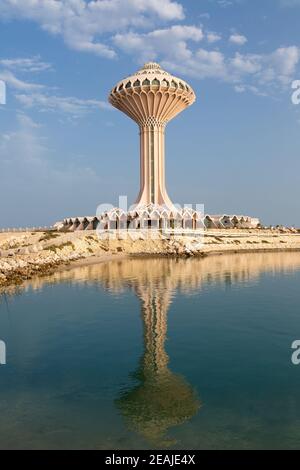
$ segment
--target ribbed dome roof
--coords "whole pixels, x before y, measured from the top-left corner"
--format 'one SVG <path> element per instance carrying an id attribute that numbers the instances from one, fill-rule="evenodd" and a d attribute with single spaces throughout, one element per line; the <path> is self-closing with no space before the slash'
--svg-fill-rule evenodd
<path id="1" fill-rule="evenodd" d="M 172 75 L 160 67 L 160 65 L 154 62 L 147 63 L 133 75 L 122 80 L 114 87 L 109 96 L 109 102 L 115 107 L 128 115 L 139 124 L 149 117 L 153 117 L 163 122 L 167 122 L 184 109 L 194 103 L 196 97 L 192 88 L 183 80 Z"/>

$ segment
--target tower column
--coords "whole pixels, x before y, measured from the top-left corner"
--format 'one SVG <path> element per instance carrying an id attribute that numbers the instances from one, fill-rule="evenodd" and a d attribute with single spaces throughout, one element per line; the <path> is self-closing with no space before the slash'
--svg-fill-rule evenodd
<path id="1" fill-rule="evenodd" d="M 140 192 L 136 204 L 143 205 L 153 204 L 162 206 L 164 205 L 171 209 L 174 207 L 167 194 L 165 180 L 165 123 L 155 122 L 150 124 L 140 126 Z"/>

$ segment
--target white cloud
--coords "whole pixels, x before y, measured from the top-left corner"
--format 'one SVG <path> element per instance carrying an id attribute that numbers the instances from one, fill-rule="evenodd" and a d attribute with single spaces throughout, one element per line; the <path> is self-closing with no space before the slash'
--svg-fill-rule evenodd
<path id="1" fill-rule="evenodd" d="M 209 13 L 203 13 L 199 15 L 199 18 L 203 18 L 204 19 L 209 20 L 211 16 L 210 15 Z"/>
<path id="2" fill-rule="evenodd" d="M 243 84 L 241 85 L 236 85 L 234 86 L 234 90 L 238 93 L 244 93 L 248 91 L 258 96 L 267 96 L 266 93 L 262 92 L 258 87 L 251 85 Z"/>
<path id="3" fill-rule="evenodd" d="M 222 38 L 223 37 L 219 34 L 215 32 L 208 32 L 206 36 L 208 42 L 212 44 L 213 43 L 220 41 Z"/>
<path id="4" fill-rule="evenodd" d="M 260 84 L 265 84 L 280 83 L 284 85 L 289 84 L 293 76 L 296 72 L 296 68 L 300 60 L 300 49 L 294 45 L 289 47 L 282 47 L 269 54 L 260 55 L 256 54 L 249 54 L 243 55 L 238 52 L 230 62 L 231 69 L 240 76 L 252 75 Z"/>
<path id="5" fill-rule="evenodd" d="M 165 20 L 173 20 L 184 19 L 184 13 L 182 5 L 177 2 L 173 0 L 129 0 L 128 3 L 142 13 L 146 13 L 147 11 L 155 13 L 159 17 Z"/>
<path id="6" fill-rule="evenodd" d="M 44 86 L 40 84 L 31 83 L 21 80 L 15 76 L 12 72 L 7 70 L 2 70 L 4 71 L 0 71 L 0 79 L 4 81 L 7 85 L 15 89 L 19 90 L 28 91 L 32 91 L 44 88 Z"/>
<path id="7" fill-rule="evenodd" d="M 48 150 L 43 139 L 37 137 L 37 131 L 40 127 L 39 123 L 34 122 L 30 117 L 22 113 L 18 113 L 17 118 L 18 125 L 17 129 L 2 136 L 0 147 L 1 165 L 3 173 L 8 163 L 11 166 L 15 159 L 22 159 L 18 162 L 26 165 L 35 164 L 40 161 L 40 157 Z"/>
<path id="8" fill-rule="evenodd" d="M 248 40 L 247 39 L 245 36 L 240 34 L 234 33 L 229 38 L 229 42 L 236 45 L 241 46 L 247 43 Z"/>
<path id="9" fill-rule="evenodd" d="M 115 57 L 118 49 L 132 55 L 139 61 L 157 60 L 172 71 L 200 79 L 209 78 L 227 82 L 246 90 L 264 94 L 266 86 L 270 92 L 275 88 L 284 87 L 294 78 L 300 58 L 300 49 L 296 46 L 281 47 L 268 54 L 247 54 L 237 53 L 231 56 L 220 50 L 222 43 L 214 50 L 207 50 L 203 47 L 199 48 L 199 43 L 204 39 L 212 46 L 223 38 L 220 33 L 212 31 L 203 31 L 201 26 L 175 24 L 168 27 L 156 27 L 156 22 L 175 21 L 185 18 L 183 8 L 177 0 L 60 0 L 2 0 L 0 4 L 0 17 L 31 20 L 36 22 L 46 31 L 63 37 L 64 41 L 73 49 L 92 52 L 110 58 Z M 91 109 L 101 108 L 106 110 L 107 104 L 96 100 L 87 100 L 70 97 L 53 96 L 42 90 L 42 85 L 22 81 L 12 72 L 36 72 L 50 69 L 50 65 L 44 62 L 38 57 L 31 58 L 1 59 L 0 64 L 4 69 L 0 74 L 0 78 L 19 91 L 17 98 L 24 106 L 37 108 L 44 111 L 58 111 L 69 114 L 80 115 Z M 248 38 L 232 30 L 229 39 L 229 43 L 239 46 L 246 44 Z M 224 6 L 233 3 L 226 0 L 218 3 Z"/>
<path id="10" fill-rule="evenodd" d="M 208 79 L 206 78 L 216 79 L 222 81 L 229 81 L 229 77 L 227 75 L 227 66 L 225 57 L 220 51 L 208 51 L 204 49 L 199 49 L 191 58 L 184 62 L 177 62 L 174 60 L 166 60 L 161 63 L 168 70 L 174 73 L 177 73 L 187 77 L 192 77 L 198 79 Z"/>
<path id="11" fill-rule="evenodd" d="M 300 51 L 299 47 L 293 46 L 288 47 L 282 47 L 278 49 L 268 57 L 267 61 L 269 66 L 270 67 L 266 70 L 269 71 L 272 78 L 277 75 L 277 77 L 282 83 L 286 83 L 290 82 L 290 79 L 294 74 L 296 70 L 296 67 L 300 60 Z"/>
<path id="12" fill-rule="evenodd" d="M 195 58 L 196 66 L 197 71 L 201 78 L 218 77 L 226 77 L 226 68 L 224 55 L 218 51 L 207 51 L 203 49 L 199 49 L 196 54 Z"/>
<path id="13" fill-rule="evenodd" d="M 0 60 L 0 66 L 6 68 L 23 72 L 41 72 L 51 70 L 52 68 L 51 64 L 41 61 L 39 56 L 34 56 L 36 57 L 26 58 L 1 59 Z"/>
<path id="14" fill-rule="evenodd" d="M 48 138 L 43 133 L 43 126 L 26 114 L 19 112 L 17 115 L 17 125 L 14 131 L 2 135 L 0 141 L 0 172 L 2 183 L 5 179 L 4 177 L 7 172 L 11 172 L 12 176 L 9 181 L 13 181 L 14 177 L 23 181 L 27 186 L 27 181 L 24 175 L 28 175 L 29 180 L 35 180 L 37 176 L 42 177 L 44 180 L 49 179 L 57 178 L 61 179 L 65 177 L 76 180 L 78 175 L 89 175 L 95 178 L 95 173 L 89 168 L 78 168 L 74 171 L 65 167 L 61 169 L 55 167 L 51 155 L 56 150 L 50 147 Z"/>
<path id="15" fill-rule="evenodd" d="M 103 41 L 99 41 L 99 37 L 109 33 L 113 34 L 131 27 L 152 25 L 153 18 L 164 21 L 179 20 L 184 18 L 183 7 L 177 2 L 173 0 L 94 0 L 80 0 L 1 0 L 0 7 L 0 18 L 7 18 L 31 20 L 37 23 L 45 30 L 54 35 L 61 35 L 68 46 L 73 49 L 87 52 L 91 52 L 104 57 L 115 58 L 115 51 Z"/>
<path id="16" fill-rule="evenodd" d="M 290 83 L 295 73 L 300 60 L 300 49 L 296 46 L 291 46 L 287 47 L 282 47 L 269 54 L 240 56 L 240 63 L 244 63 L 245 67 L 240 69 L 242 71 L 247 74 L 248 73 L 253 74 L 258 83 L 264 85 L 286 85 Z"/>
<path id="17" fill-rule="evenodd" d="M 41 61 L 39 57 L 31 58 L 9 58 L 0 60 L 0 66 L 7 68 L 0 71 L 0 80 L 2 80 L 12 89 L 17 91 L 15 98 L 24 106 L 28 108 L 35 108 L 42 112 L 51 111 L 59 112 L 71 115 L 74 117 L 78 117 L 92 110 L 101 109 L 112 109 L 108 103 L 102 101 L 91 99 L 81 99 L 74 97 L 68 97 L 51 95 L 51 89 L 43 85 L 22 80 L 15 75 L 10 69 L 15 69 L 21 73 L 32 73 L 44 71 L 50 71 L 51 65 Z"/>
<path id="18" fill-rule="evenodd" d="M 217 2 L 222 8 L 226 8 L 233 5 L 234 2 L 230 0 L 218 0 Z"/>
<path id="19" fill-rule="evenodd" d="M 284 7 L 295 7 L 300 6 L 300 0 L 280 0 L 280 5 Z"/>
<path id="20" fill-rule="evenodd" d="M 164 67 L 174 72 L 200 79 L 212 78 L 237 85 L 243 86 L 243 91 L 247 90 L 257 94 L 265 95 L 264 87 L 268 86 L 270 92 L 275 88 L 285 86 L 293 78 L 300 60 L 300 49 L 296 46 L 281 47 L 268 54 L 247 54 L 237 53 L 231 57 L 219 50 L 206 50 L 205 48 L 195 49 L 198 43 L 204 38 L 212 44 L 221 39 L 220 34 L 213 32 L 204 33 L 201 27 L 177 25 L 168 28 L 155 30 L 147 33 L 130 32 L 116 35 L 113 39 L 114 44 L 127 53 L 136 56 L 140 61 L 159 60 Z M 234 32 L 231 36 L 231 41 L 238 45 L 246 44 L 247 38 Z M 241 92 L 241 87 L 235 89 Z"/>
<path id="21" fill-rule="evenodd" d="M 168 58 L 175 58 L 182 61 L 189 59 L 192 55 L 191 51 L 188 47 L 188 41 L 198 42 L 202 40 L 204 35 L 202 30 L 200 27 L 192 26 L 187 26 L 175 25 L 169 28 L 157 30 L 144 34 L 133 33 L 117 34 L 114 38 L 114 43 L 121 49 L 128 53 L 138 54 L 141 61 L 153 60 L 162 55 Z"/>
<path id="22" fill-rule="evenodd" d="M 210 31 L 204 32 L 200 26 L 175 25 L 164 29 L 156 29 L 150 32 L 144 33 L 133 31 L 116 34 L 113 38 L 113 43 L 120 49 L 127 53 L 135 56 L 140 61 L 157 60 L 161 62 L 164 67 L 169 69 L 175 73 L 179 73 L 199 79 L 211 78 L 242 86 L 244 90 L 252 91 L 258 94 L 265 94 L 264 87 L 268 86 L 270 92 L 275 89 L 284 86 L 293 78 L 300 60 L 300 49 L 296 46 L 281 47 L 272 52 L 263 54 L 247 54 L 237 53 L 232 56 L 226 54 L 219 49 L 207 50 L 203 47 L 197 48 L 198 43 L 204 39 L 211 45 L 221 40 L 222 36 L 218 32 Z M 233 31 L 228 41 L 238 46 L 244 45 L 249 40 L 244 36 Z M 238 92 L 242 88 L 236 88 Z"/>
<path id="23" fill-rule="evenodd" d="M 87 198 L 94 187 L 98 187 L 104 183 L 91 168 L 79 162 L 74 158 L 70 159 L 71 163 L 66 163 L 67 159 L 54 159 L 57 152 L 56 148 L 51 148 L 50 141 L 44 134 L 44 128 L 25 114 L 19 113 L 17 117 L 17 124 L 13 131 L 0 136 L 0 200 L 4 201 L 10 193 L 9 205 L 1 208 L 2 219 L 8 224 L 27 226 L 30 219 L 30 224 L 53 223 L 59 217 L 65 216 L 71 208 L 80 207 L 81 201 L 73 192 L 76 187 L 85 188 L 85 194 Z M 91 199 L 92 209 L 95 193 Z"/>
<path id="24" fill-rule="evenodd" d="M 92 110 L 101 109 L 111 109 L 111 106 L 106 102 L 89 99 L 81 99 L 73 97 L 65 97 L 55 96 L 39 93 L 33 93 L 29 94 L 17 94 L 16 99 L 23 105 L 28 108 L 36 108 L 42 112 L 59 112 L 69 114 L 75 117 L 81 116 Z"/>
<path id="25" fill-rule="evenodd" d="M 262 56 L 254 54 L 248 54 L 244 55 L 239 53 L 235 53 L 237 54 L 229 61 L 231 67 L 233 71 L 239 75 L 248 74 L 254 74 L 259 72 L 262 68 Z"/>
<path id="26" fill-rule="evenodd" d="M 231 57 L 226 57 L 221 51 L 208 51 L 204 49 L 199 49 L 188 58 L 185 62 L 167 59 L 162 64 L 173 72 L 199 79 L 204 79 L 209 78 L 233 84 L 237 92 L 245 91 L 249 91 L 259 95 L 266 95 L 285 87 L 291 82 L 296 72 L 297 66 L 300 61 L 300 49 L 295 46 L 280 48 L 268 54 L 242 54 L 238 53 Z"/>

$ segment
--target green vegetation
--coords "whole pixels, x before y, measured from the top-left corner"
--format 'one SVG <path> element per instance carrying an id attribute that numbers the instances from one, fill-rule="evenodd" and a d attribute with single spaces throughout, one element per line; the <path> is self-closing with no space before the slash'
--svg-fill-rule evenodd
<path id="1" fill-rule="evenodd" d="M 61 250 L 66 247 L 71 247 L 74 251 L 75 247 L 74 244 L 71 242 L 66 242 L 59 245 L 51 245 L 48 247 L 44 249 L 47 250 L 51 251 L 55 253 L 58 251 L 56 250 Z"/>
<path id="2" fill-rule="evenodd" d="M 45 232 L 43 236 L 39 239 L 40 243 L 42 241 L 48 241 L 52 239 L 54 239 L 60 236 L 60 234 L 56 232 L 50 231 L 46 232 Z"/>

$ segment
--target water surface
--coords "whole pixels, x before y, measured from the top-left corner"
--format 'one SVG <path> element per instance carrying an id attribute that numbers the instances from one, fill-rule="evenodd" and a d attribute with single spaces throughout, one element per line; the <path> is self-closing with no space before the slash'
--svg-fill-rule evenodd
<path id="1" fill-rule="evenodd" d="M 155 448 L 232 449 L 300 448 L 300 368 L 291 364 L 291 343 L 300 336 L 300 253 L 252 254 L 215 256 L 204 259 L 144 259 L 115 261 L 65 271 L 45 279 L 36 279 L 0 301 L 0 338 L 7 344 L 7 365 L 0 367 L 0 448 L 118 449 Z"/>

